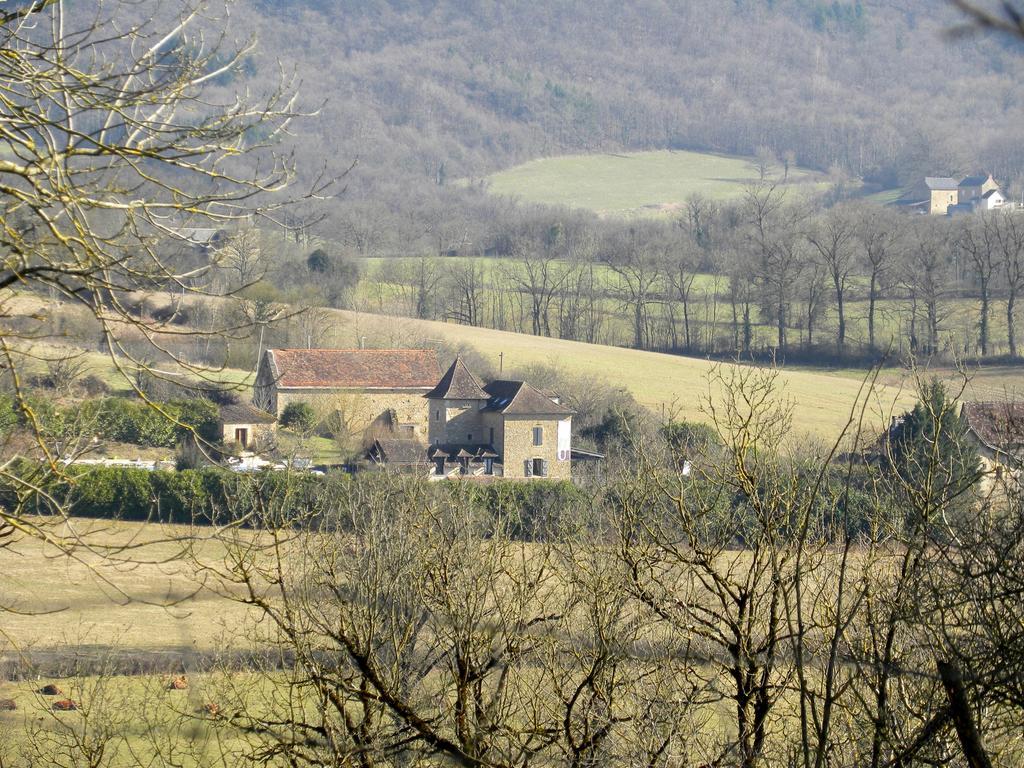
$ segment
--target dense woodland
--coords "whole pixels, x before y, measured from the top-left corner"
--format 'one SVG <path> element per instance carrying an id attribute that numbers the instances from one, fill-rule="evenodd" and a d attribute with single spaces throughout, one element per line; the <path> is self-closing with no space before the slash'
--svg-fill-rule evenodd
<path id="1" fill-rule="evenodd" d="M 753 155 L 761 148 L 808 167 L 861 179 L 874 188 L 893 188 L 928 176 L 990 170 L 1016 194 L 1024 166 L 1021 137 L 1024 109 L 1016 77 L 1021 47 L 1004 36 L 949 36 L 964 20 L 948 3 L 920 0 L 896 3 L 853 0 L 696 0 L 692 2 L 598 3 L 342 2 L 244 2 L 235 9 L 234 33 L 256 33 L 259 43 L 240 74 L 219 84 L 230 93 L 243 82 L 255 88 L 278 72 L 277 60 L 298 76 L 306 108 L 322 107 L 317 117 L 295 123 L 293 141 L 303 173 L 342 172 L 355 161 L 341 194 L 324 204 L 321 232 L 363 257 L 433 251 L 464 218 L 492 223 L 500 214 L 473 183 L 468 191 L 456 184 L 532 158 L 572 152 L 683 148 Z M 296 213 L 296 220 L 312 220 L 313 212 Z"/>

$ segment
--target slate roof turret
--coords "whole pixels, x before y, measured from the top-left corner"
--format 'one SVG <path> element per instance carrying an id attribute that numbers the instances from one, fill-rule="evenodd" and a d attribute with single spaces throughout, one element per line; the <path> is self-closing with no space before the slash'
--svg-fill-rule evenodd
<path id="1" fill-rule="evenodd" d="M 424 396 L 429 399 L 466 400 L 487 400 L 489 396 L 480 385 L 478 381 L 458 355 L 448 370 L 434 388 Z"/>

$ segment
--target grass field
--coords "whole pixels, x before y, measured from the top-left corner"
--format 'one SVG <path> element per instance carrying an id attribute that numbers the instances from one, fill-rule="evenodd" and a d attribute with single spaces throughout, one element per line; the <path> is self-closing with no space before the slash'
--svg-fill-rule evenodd
<path id="1" fill-rule="evenodd" d="M 747 186 L 758 181 L 759 173 L 752 158 L 683 151 L 664 150 L 626 154 L 574 155 L 535 160 L 489 176 L 490 190 L 493 194 L 513 196 L 530 202 L 586 209 L 602 214 L 623 215 L 660 215 L 673 213 L 690 197 L 698 194 L 711 199 L 724 200 L 740 197 Z M 790 169 L 786 184 L 796 190 L 817 191 L 826 187 L 823 175 L 802 169 Z M 773 174 L 781 177 L 782 168 L 774 167 Z"/>
<path id="2" fill-rule="evenodd" d="M 34 648 L 71 647 L 98 644 L 140 649 L 175 647 L 184 650 L 209 651 L 224 647 L 225 640 L 241 625 L 246 610 L 203 587 L 182 559 L 186 551 L 198 547 L 198 554 L 209 557 L 216 556 L 218 546 L 193 537 L 190 528 L 80 520 L 75 524 L 86 540 L 102 548 L 80 548 L 73 559 L 63 556 L 56 548 L 28 539 L 0 549 L 0 572 L 5 574 L 0 590 L 0 605 L 14 612 L 3 611 L 0 632 L 0 651 L 7 653 L 31 653 Z M 124 545 L 132 548 L 112 557 L 104 556 Z"/>
<path id="3" fill-rule="evenodd" d="M 582 378 L 591 378 L 628 391 L 642 404 L 660 413 L 663 409 L 686 419 L 707 420 L 703 407 L 709 396 L 720 401 L 721 391 L 709 385 L 709 377 L 718 365 L 709 361 L 624 348 L 590 344 L 431 321 L 423 321 L 338 310 L 335 314 L 339 321 L 335 329 L 338 345 L 357 345 L 360 336 L 369 336 L 379 345 L 395 344 L 407 346 L 441 341 L 450 345 L 475 347 L 497 368 L 502 360 L 506 371 L 538 364 L 551 364 Z M 847 376 L 816 372 L 783 370 L 777 373 L 781 396 L 795 403 L 793 415 L 794 438 L 810 436 L 826 439 L 835 438 L 845 425 L 860 388 L 860 382 Z M 903 410 L 915 401 L 911 392 L 893 381 L 877 390 L 871 399 L 871 417 L 877 425 L 887 423 L 894 407 Z"/>

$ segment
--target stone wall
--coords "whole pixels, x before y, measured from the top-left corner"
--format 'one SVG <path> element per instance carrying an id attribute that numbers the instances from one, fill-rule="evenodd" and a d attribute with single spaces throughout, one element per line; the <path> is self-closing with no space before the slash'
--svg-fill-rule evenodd
<path id="1" fill-rule="evenodd" d="M 225 445 L 231 445 L 235 443 L 236 429 L 246 429 L 248 433 L 248 442 L 246 447 L 257 450 L 272 443 L 276 430 L 276 424 L 226 423 L 222 423 L 222 439 Z"/>
<path id="2" fill-rule="evenodd" d="M 419 437 L 425 437 L 427 433 L 428 402 L 423 396 L 426 392 L 418 390 L 397 390 L 385 392 L 372 392 L 356 390 L 315 390 L 290 389 L 277 391 L 277 411 L 270 411 L 279 415 L 289 403 L 302 402 L 310 404 L 320 418 L 325 418 L 336 412 L 341 412 L 346 428 L 353 437 L 358 437 L 385 411 L 394 410 L 398 424 L 413 424 Z"/>
<path id="3" fill-rule="evenodd" d="M 949 191 L 945 190 L 933 190 L 931 193 L 931 200 L 930 213 L 934 215 L 945 215 L 949 207 L 958 203 L 958 190 L 953 190 Z"/>
<path id="4" fill-rule="evenodd" d="M 557 453 L 557 434 L 559 418 L 515 417 L 505 416 L 504 437 L 501 452 L 503 456 L 504 474 L 506 478 L 527 478 L 525 467 L 526 460 L 542 459 L 547 461 L 548 469 L 547 479 L 571 479 L 571 460 L 559 460 Z M 543 446 L 533 446 L 533 429 L 538 426 L 543 428 Z"/>

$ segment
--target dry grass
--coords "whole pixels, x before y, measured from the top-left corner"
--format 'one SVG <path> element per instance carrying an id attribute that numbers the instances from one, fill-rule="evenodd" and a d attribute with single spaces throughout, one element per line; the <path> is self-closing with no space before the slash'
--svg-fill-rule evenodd
<path id="1" fill-rule="evenodd" d="M 579 377 L 590 378 L 630 392 L 640 403 L 658 412 L 672 413 L 681 418 L 708 421 L 704 406 L 708 400 L 721 401 L 721 388 L 709 385 L 709 378 L 720 364 L 693 358 L 450 324 L 436 321 L 423 321 L 335 310 L 339 323 L 336 327 L 334 342 L 344 346 L 356 346 L 362 336 L 372 337 L 377 344 L 404 346 L 441 342 L 474 347 L 498 368 L 500 354 L 506 370 L 547 363 Z M 777 374 L 781 395 L 793 402 L 793 438 L 836 439 L 846 425 L 861 388 L 861 381 L 837 374 L 784 369 Z M 872 428 L 888 424 L 891 414 L 911 407 L 915 399 L 912 389 L 894 378 L 871 393 L 868 415 Z"/>
<path id="2" fill-rule="evenodd" d="M 145 649 L 174 647 L 201 651 L 214 650 L 231 644 L 245 618 L 245 608 L 203 587 L 191 569 L 188 550 L 196 550 L 204 557 L 216 557 L 220 545 L 194 537 L 188 527 L 76 520 L 75 526 L 85 544 L 69 559 L 55 548 L 27 538 L 0 550 L 0 572 L 5 574 L 0 590 L 1 605 L 15 612 L 4 612 L 0 635 L 0 649 L 4 654 L 31 653 L 33 649 L 98 645 Z"/>

